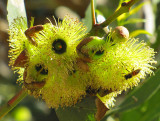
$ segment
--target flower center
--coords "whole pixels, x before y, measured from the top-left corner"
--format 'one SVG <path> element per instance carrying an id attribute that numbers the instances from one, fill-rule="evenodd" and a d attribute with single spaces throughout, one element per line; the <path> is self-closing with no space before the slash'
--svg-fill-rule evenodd
<path id="1" fill-rule="evenodd" d="M 65 52 L 66 52 L 67 45 L 66 44 L 62 39 L 59 39 L 55 40 L 52 44 L 52 50 L 56 51 L 55 52 L 55 53 L 60 54 L 64 53 Z"/>

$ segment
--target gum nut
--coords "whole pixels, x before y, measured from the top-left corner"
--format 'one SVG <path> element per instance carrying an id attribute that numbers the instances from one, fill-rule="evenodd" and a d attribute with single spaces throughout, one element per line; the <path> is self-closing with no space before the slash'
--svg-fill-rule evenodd
<path id="1" fill-rule="evenodd" d="M 123 26 L 118 26 L 113 30 L 112 35 L 112 37 L 113 41 L 118 42 L 122 42 L 126 41 L 129 37 L 129 31 L 127 30 L 128 29 Z"/>

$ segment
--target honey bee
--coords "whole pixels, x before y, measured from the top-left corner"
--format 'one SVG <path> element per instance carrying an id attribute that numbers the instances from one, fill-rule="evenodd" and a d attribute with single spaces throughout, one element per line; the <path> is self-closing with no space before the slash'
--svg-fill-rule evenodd
<path id="1" fill-rule="evenodd" d="M 126 80 L 132 78 L 132 77 L 137 75 L 141 70 L 142 69 L 137 69 L 131 72 L 132 73 L 127 74 L 124 76 Z"/>

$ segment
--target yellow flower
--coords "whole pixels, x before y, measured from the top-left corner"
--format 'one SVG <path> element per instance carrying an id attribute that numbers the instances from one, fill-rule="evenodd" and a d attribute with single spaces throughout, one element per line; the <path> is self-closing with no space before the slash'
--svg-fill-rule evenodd
<path id="1" fill-rule="evenodd" d="M 141 79 L 145 78 L 146 74 L 154 73 L 150 70 L 155 68 L 151 65 L 157 62 L 154 59 L 154 50 L 146 45 L 145 42 L 139 42 L 138 39 L 130 39 L 118 43 L 111 40 L 110 34 L 108 38 L 91 37 L 87 37 L 86 28 L 80 21 L 75 21 L 67 16 L 61 21 L 63 22 L 58 22 L 56 26 L 50 23 L 27 29 L 27 24 L 22 17 L 15 20 L 9 31 L 10 36 L 9 40 L 10 44 L 10 49 L 9 54 L 10 60 L 10 64 L 20 75 L 19 79 L 23 86 L 28 92 L 28 93 L 37 97 L 41 96 L 45 101 L 49 107 L 57 108 L 60 106 L 71 106 L 75 104 L 87 95 L 92 93 L 98 97 L 107 107 L 113 106 L 114 98 L 124 90 L 137 86 Z M 108 93 L 101 94 L 103 91 Z"/>

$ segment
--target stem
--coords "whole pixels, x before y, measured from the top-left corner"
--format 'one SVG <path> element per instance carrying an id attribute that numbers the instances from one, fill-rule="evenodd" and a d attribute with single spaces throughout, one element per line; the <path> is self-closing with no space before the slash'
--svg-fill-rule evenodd
<path id="1" fill-rule="evenodd" d="M 92 21 L 93 27 L 96 23 L 95 10 L 94 5 L 94 0 L 91 0 L 91 7 L 92 17 Z"/>
<path id="2" fill-rule="evenodd" d="M 11 110 L 25 97 L 27 96 L 27 91 L 26 93 L 25 89 L 21 89 L 23 90 L 19 90 L 21 91 L 19 92 L 10 100 L 4 105 L 1 107 L 0 108 L 0 119 L 3 117 Z"/>
<path id="3" fill-rule="evenodd" d="M 129 0 L 131 1 L 124 3 L 126 4 L 122 4 L 120 8 L 114 12 L 115 13 L 111 15 L 107 20 L 100 24 L 101 27 L 106 27 L 107 26 L 112 22 L 119 16 L 124 13 L 129 12 L 131 6 L 135 4 L 137 2 L 141 0 Z"/>
<path id="4" fill-rule="evenodd" d="M 120 8 L 118 9 L 109 17 L 108 18 L 107 20 L 100 24 L 94 24 L 90 32 L 89 36 L 94 36 L 92 35 L 96 36 L 100 36 L 103 35 L 104 32 L 101 30 L 107 26 L 116 19 L 117 19 L 117 17 L 124 13 L 129 12 L 131 6 L 135 4 L 137 2 L 141 0 L 131 0 L 128 2 L 124 2 L 122 3 Z M 90 1 L 93 2 L 93 1 L 94 0 Z M 92 13 L 93 15 L 93 12 Z M 94 19 L 94 16 L 93 17 Z"/>

